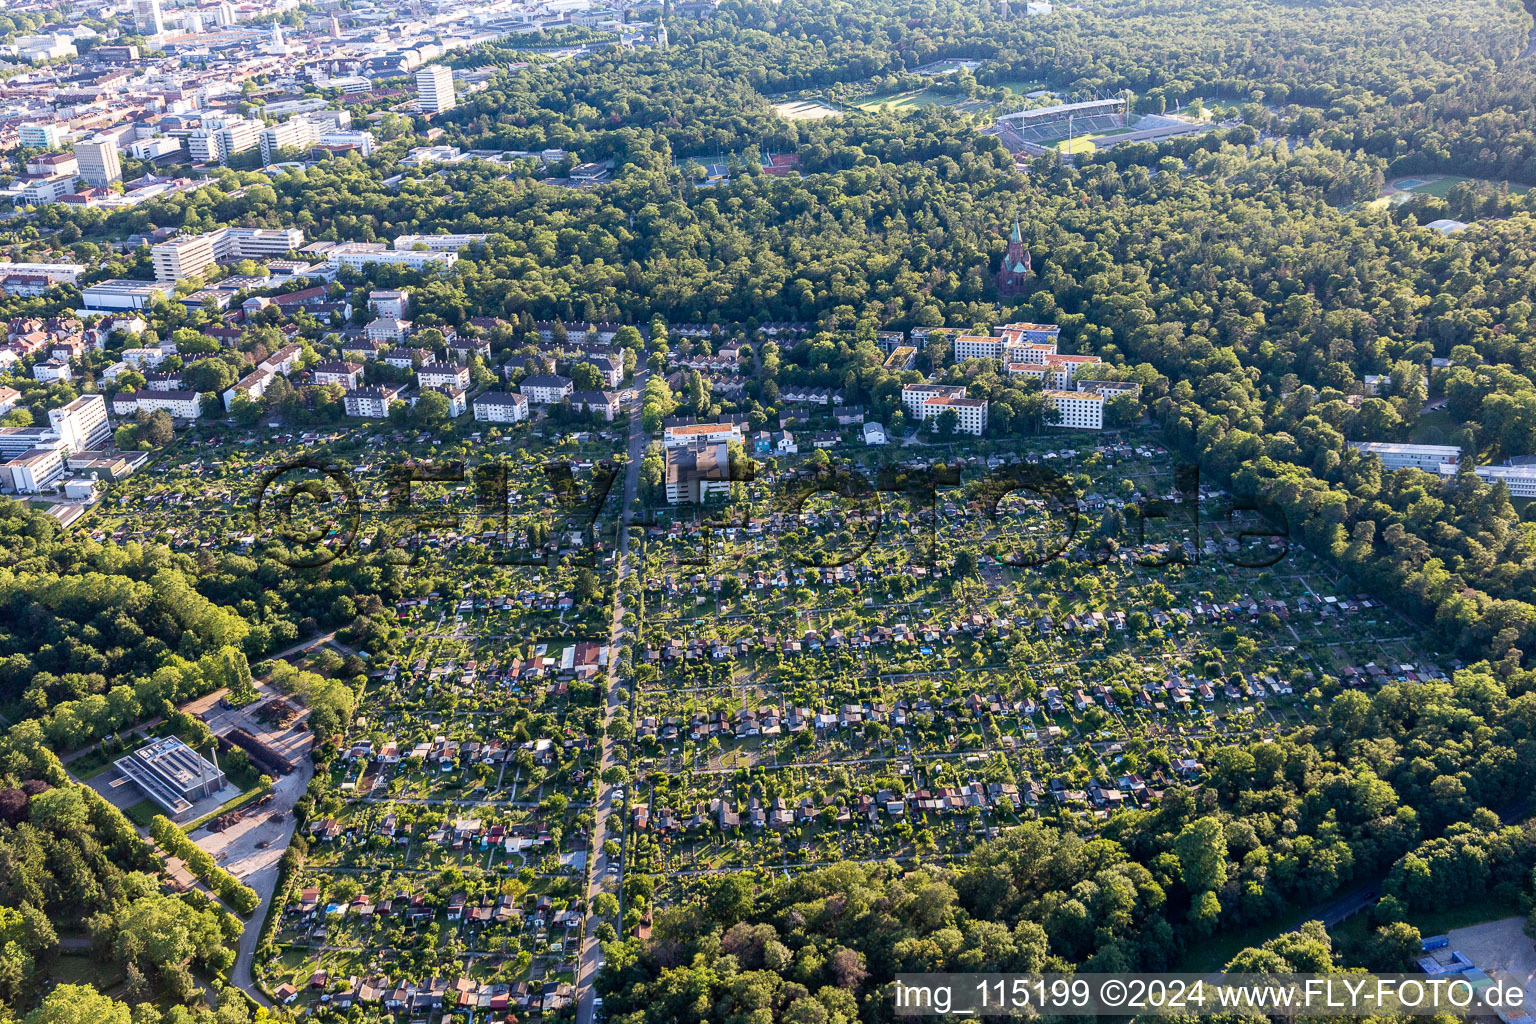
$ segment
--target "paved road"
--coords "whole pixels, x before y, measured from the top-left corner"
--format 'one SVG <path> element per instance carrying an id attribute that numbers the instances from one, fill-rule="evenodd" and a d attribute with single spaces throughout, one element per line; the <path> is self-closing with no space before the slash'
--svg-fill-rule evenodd
<path id="1" fill-rule="evenodd" d="M 591 911 L 595 897 L 604 890 L 609 864 L 601 849 L 608 834 L 610 816 L 614 809 L 614 788 L 601 781 L 601 773 L 614 763 L 614 742 L 605 734 L 601 741 L 598 768 L 598 797 L 594 806 L 594 825 L 590 845 L 590 871 L 587 895 L 588 915 L 576 979 L 578 1024 L 593 1024 L 596 1008 L 593 984 L 599 967 L 601 953 L 596 934 L 598 919 Z M 633 504 L 638 494 L 639 470 L 647 442 L 641 423 L 641 403 L 637 398 L 631 409 L 627 472 L 623 492 L 615 575 L 615 600 L 609 640 L 609 690 L 607 708 L 609 718 L 628 713 L 619 696 L 624 683 L 615 673 L 622 634 L 622 617 L 625 610 L 617 589 L 626 575 L 629 550 L 629 528 Z M 636 395 L 642 395 L 648 371 L 639 371 L 635 377 Z M 622 836 L 622 816 L 612 829 Z M 622 854 L 615 862 L 622 871 Z"/>

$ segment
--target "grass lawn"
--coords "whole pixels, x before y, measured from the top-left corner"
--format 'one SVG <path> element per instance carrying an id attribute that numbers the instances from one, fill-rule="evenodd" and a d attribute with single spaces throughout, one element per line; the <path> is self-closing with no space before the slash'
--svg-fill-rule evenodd
<path id="1" fill-rule="evenodd" d="M 90 984 L 100 991 L 106 991 L 123 982 L 123 973 L 117 965 L 103 962 L 88 952 L 65 951 L 60 954 L 52 972 L 54 979 L 60 984 Z"/>
<path id="2" fill-rule="evenodd" d="M 836 107 L 820 99 L 783 101 L 774 105 L 774 110 L 781 116 L 791 120 L 810 120 L 841 115 L 842 111 Z"/>
<path id="3" fill-rule="evenodd" d="M 884 106 L 896 111 L 915 109 L 939 102 L 931 93 L 929 89 L 925 88 L 920 90 L 909 90 L 904 92 L 876 94 L 857 104 L 858 109 L 869 111 L 877 111 Z"/>
<path id="4" fill-rule="evenodd" d="M 1013 93 L 1022 96 L 1032 92 L 1041 90 L 1046 88 L 1045 83 L 1041 82 L 1020 80 L 1000 83 L 1002 87 Z"/>
<path id="5" fill-rule="evenodd" d="M 148 799 L 144 799 L 130 806 L 124 810 L 125 816 L 136 825 L 144 828 L 148 828 L 153 817 L 161 812 L 158 806 Z"/>
<path id="6" fill-rule="evenodd" d="M 1411 432 L 1410 439 L 1412 443 L 1425 444 L 1445 444 L 1453 433 L 1461 428 L 1462 424 L 1454 418 L 1448 410 L 1441 409 L 1419 416 Z"/>
<path id="7" fill-rule="evenodd" d="M 1411 190 L 1416 194 L 1425 194 L 1443 198 L 1448 194 L 1452 187 L 1461 182 L 1469 179 L 1462 176 L 1449 175 L 1438 178 Z"/>

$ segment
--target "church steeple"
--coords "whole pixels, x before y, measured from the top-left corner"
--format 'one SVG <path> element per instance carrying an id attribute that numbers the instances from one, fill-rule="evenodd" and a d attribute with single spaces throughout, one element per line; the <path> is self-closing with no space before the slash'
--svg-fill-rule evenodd
<path id="1" fill-rule="evenodd" d="M 1001 296 L 1010 296 L 1020 294 L 1026 289 L 1029 278 L 1033 276 L 1031 255 L 1023 240 L 1021 224 L 1017 214 L 1010 235 L 1006 253 L 995 279 L 998 291 Z"/>

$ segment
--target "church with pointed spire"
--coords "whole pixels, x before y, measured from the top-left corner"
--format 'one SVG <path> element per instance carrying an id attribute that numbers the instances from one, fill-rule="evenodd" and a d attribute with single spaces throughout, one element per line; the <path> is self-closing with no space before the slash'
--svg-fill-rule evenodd
<path id="1" fill-rule="evenodd" d="M 1024 244 L 1020 225 L 1016 216 L 1010 237 L 1007 252 L 995 279 L 999 295 L 1006 297 L 1022 294 L 1027 288 L 1030 280 L 1033 276 L 1030 251 Z"/>

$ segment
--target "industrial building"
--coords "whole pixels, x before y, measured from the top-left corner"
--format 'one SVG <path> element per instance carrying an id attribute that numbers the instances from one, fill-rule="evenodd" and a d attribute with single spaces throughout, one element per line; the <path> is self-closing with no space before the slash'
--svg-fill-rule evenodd
<path id="1" fill-rule="evenodd" d="M 223 772 L 175 736 L 167 736 L 155 740 L 115 762 L 115 766 L 122 775 L 136 785 L 173 820 L 183 820 L 190 815 L 196 802 L 216 794 L 225 788 L 227 783 Z"/>

